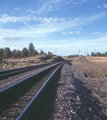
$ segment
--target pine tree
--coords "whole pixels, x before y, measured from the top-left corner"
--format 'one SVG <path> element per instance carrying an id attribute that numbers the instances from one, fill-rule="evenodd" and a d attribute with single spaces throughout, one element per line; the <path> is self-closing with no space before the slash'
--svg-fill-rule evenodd
<path id="1" fill-rule="evenodd" d="M 91 54 L 91 56 L 95 56 L 93 51 Z"/>
<path id="2" fill-rule="evenodd" d="M 0 51 L 0 61 L 2 61 L 4 56 L 3 53 L 3 48 L 1 48 Z"/>
<path id="3" fill-rule="evenodd" d="M 29 48 L 29 54 L 30 56 L 34 56 L 35 54 L 34 55 L 35 51 L 34 53 L 35 49 L 35 48 L 32 42 L 31 44 L 30 42 L 29 46 L 28 50 Z"/>
<path id="4" fill-rule="evenodd" d="M 5 47 L 7 48 L 4 48 L 3 54 L 4 52 L 4 57 L 7 58 L 11 57 L 11 51 L 9 47 Z"/>
<path id="5" fill-rule="evenodd" d="M 4 55 L 3 54 L 3 48 L 1 48 L 0 51 L 0 57 L 1 59 Z"/>
<path id="6" fill-rule="evenodd" d="M 28 52 L 27 48 L 24 47 L 22 51 L 22 56 L 24 57 L 28 57 Z"/>
<path id="7" fill-rule="evenodd" d="M 40 55 L 43 55 L 44 53 L 44 51 L 42 49 L 40 52 Z"/>

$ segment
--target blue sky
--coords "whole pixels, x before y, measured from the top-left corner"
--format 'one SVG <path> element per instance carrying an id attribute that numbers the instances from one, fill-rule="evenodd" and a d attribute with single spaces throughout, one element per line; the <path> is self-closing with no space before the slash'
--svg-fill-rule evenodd
<path id="1" fill-rule="evenodd" d="M 84 55 L 86 50 L 89 54 L 95 49 L 96 51 L 105 52 L 107 51 L 107 0 L 0 0 L 0 48 L 5 47 L 10 47 L 11 50 L 16 49 L 20 49 L 21 51 L 23 47 L 28 47 L 29 43 L 33 43 L 35 47 L 36 50 L 40 51 L 41 49 L 45 51 L 46 52 L 50 51 L 54 53 L 55 55 L 55 50 L 57 55 L 61 55 L 64 56 L 74 54 L 78 54 L 80 49 L 80 54 Z"/>

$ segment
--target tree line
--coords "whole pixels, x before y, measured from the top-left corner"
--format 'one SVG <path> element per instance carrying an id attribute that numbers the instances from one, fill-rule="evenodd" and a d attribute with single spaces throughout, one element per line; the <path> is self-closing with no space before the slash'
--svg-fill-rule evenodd
<path id="1" fill-rule="evenodd" d="M 103 53 L 97 52 L 96 53 L 92 52 L 91 51 L 91 56 L 107 56 L 107 52 Z"/>
<path id="2" fill-rule="evenodd" d="M 17 50 L 15 49 L 11 51 L 9 47 L 1 48 L 0 49 L 0 60 L 1 60 L 12 57 L 13 58 L 23 58 L 37 55 L 41 55 L 46 54 L 42 49 L 40 52 L 40 53 L 36 50 L 33 44 L 34 43 L 30 43 L 28 48 L 25 47 L 21 50 L 23 51 Z M 49 50 L 48 54 L 52 54 Z"/>

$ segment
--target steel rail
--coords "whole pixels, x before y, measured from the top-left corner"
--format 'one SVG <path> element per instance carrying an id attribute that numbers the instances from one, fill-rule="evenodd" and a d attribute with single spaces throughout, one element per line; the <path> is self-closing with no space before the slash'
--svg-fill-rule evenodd
<path id="1" fill-rule="evenodd" d="M 35 67 L 41 67 L 41 66 L 50 65 L 50 64 L 54 64 L 54 63 L 46 63 L 46 64 L 41 64 L 41 65 L 34 65 L 35 66 L 21 67 L 21 68 L 14 68 L 15 69 L 3 70 L 3 71 L 0 71 L 0 75 L 2 75 L 2 74 L 10 73 L 10 72 L 13 72 L 18 70 L 23 70 L 23 69 L 33 68 L 34 67 L 35 68 Z M 56 62 L 55 62 L 56 63 Z"/>
<path id="2" fill-rule="evenodd" d="M 31 66 L 25 67 L 17 68 L 6 70 L 0 71 L 0 75 L 11 72 L 19 70 L 28 68 L 33 67 L 40 66 L 38 65 L 34 65 L 36 66 Z M 43 65 L 43 64 L 42 63 L 42 65 Z"/>
<path id="3" fill-rule="evenodd" d="M 2 75 L 1 73 L 0 77 L 0 80 L 3 80 L 1 79 L 6 78 L 16 74 L 19 74 L 23 72 L 23 73 L 27 71 L 35 69 L 46 66 L 46 65 L 50 65 L 55 63 L 48 63 L 50 64 L 45 64 L 33 66 L 27 67 L 22 68 L 18 69 L 7 70 L 5 74 L 5 71 L 2 72 L 1 70 Z M 15 71 L 14 72 L 14 70 L 15 70 Z"/>
<path id="4" fill-rule="evenodd" d="M 41 88 L 33 98 L 24 110 L 17 119 L 18 120 L 24 120 L 29 112 L 33 107 L 33 105 L 34 105 L 36 101 L 42 93 L 46 87 L 48 87 L 49 84 L 52 80 L 53 76 L 55 76 L 55 75 L 61 67 L 65 62 L 64 62 L 59 66 L 58 67 L 47 80 Z"/>
<path id="5" fill-rule="evenodd" d="M 21 80 L 21 81 L 15 83 L 7 87 L 2 90 L 0 90 L 0 94 L 1 94 L 7 90 L 12 88 L 13 87 L 14 87 L 19 84 L 27 80 L 32 77 L 41 73 L 44 71 L 48 70 L 48 69 L 53 67 L 59 64 L 60 64 L 62 63 L 58 63 L 56 64 L 51 66 L 36 73 L 26 78 Z"/>
<path id="6" fill-rule="evenodd" d="M 39 76 L 43 77 L 41 75 L 46 74 L 46 71 L 49 71 L 58 65 L 62 64 L 60 63 L 62 62 L 55 64 L 49 67 L 34 74 L 16 83 L 10 86 L 5 88 L 2 90 L 0 90 L 0 115 L 5 109 L 6 111 L 6 107 L 5 106 L 9 107 L 13 102 L 15 98 L 16 101 L 17 95 L 18 94 L 26 87 L 23 88 L 24 85 L 27 86 L 25 85 L 29 86 L 29 83 L 32 81 L 36 81 L 35 78 L 35 76 L 38 80 L 38 77 L 41 77 Z M 21 91 L 20 89 L 21 87 Z M 23 94 L 23 91 L 22 92 Z"/>

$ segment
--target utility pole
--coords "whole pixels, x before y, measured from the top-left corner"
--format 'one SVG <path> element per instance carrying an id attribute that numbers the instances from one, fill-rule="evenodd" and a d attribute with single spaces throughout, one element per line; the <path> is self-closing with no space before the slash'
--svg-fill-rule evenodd
<path id="1" fill-rule="evenodd" d="M 79 50 L 79 57 L 80 55 L 80 48 Z"/>
<path id="2" fill-rule="evenodd" d="M 86 50 L 85 52 L 85 57 L 86 55 Z"/>
<path id="3" fill-rule="evenodd" d="M 96 48 L 94 48 L 94 54 L 96 54 Z"/>
<path id="4" fill-rule="evenodd" d="M 87 50 L 87 57 L 88 55 L 88 48 Z"/>
<path id="5" fill-rule="evenodd" d="M 17 50 L 17 58 L 19 58 L 18 49 Z"/>
<path id="6" fill-rule="evenodd" d="M 55 50 L 55 56 L 56 54 L 56 48 Z"/>

